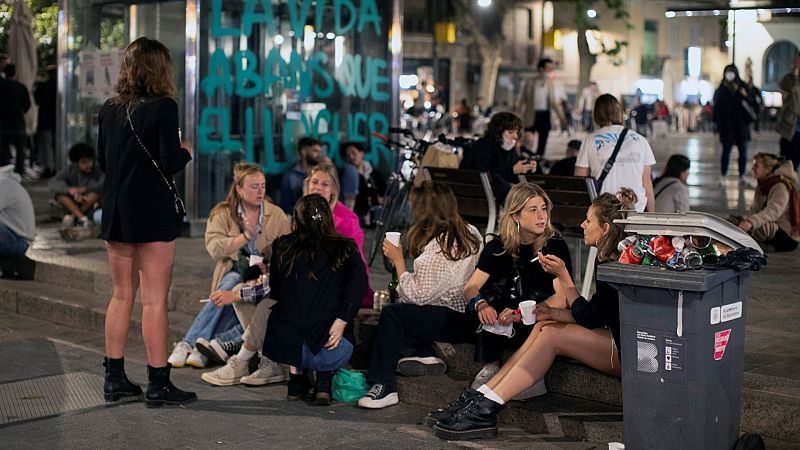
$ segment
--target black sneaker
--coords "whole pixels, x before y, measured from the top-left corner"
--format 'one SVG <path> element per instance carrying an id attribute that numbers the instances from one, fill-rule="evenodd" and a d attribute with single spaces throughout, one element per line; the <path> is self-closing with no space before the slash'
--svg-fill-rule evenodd
<path id="1" fill-rule="evenodd" d="M 231 356 L 238 353 L 242 346 L 242 342 L 232 341 L 223 341 L 221 342 L 216 339 L 209 341 L 203 338 L 198 338 L 195 343 L 195 346 L 199 352 L 208 358 L 212 362 L 219 365 L 224 365 Z"/>
<path id="2" fill-rule="evenodd" d="M 434 435 L 445 440 L 455 440 L 476 439 L 493 438 L 497 436 L 498 429 L 497 422 L 498 415 L 503 406 L 481 395 L 472 400 L 469 404 L 449 417 L 438 422 L 434 427 Z"/>
<path id="3" fill-rule="evenodd" d="M 311 386 L 307 373 L 295 374 L 290 374 L 290 378 L 287 387 L 287 399 L 292 401 L 299 400 L 307 396 L 308 393 Z"/>
<path id="4" fill-rule="evenodd" d="M 459 398 L 448 404 L 445 408 L 430 412 L 423 420 L 423 425 L 425 426 L 432 427 L 442 420 L 448 418 L 466 406 L 474 399 L 482 395 L 479 391 L 469 388 L 462 392 Z"/>
<path id="5" fill-rule="evenodd" d="M 383 384 L 377 383 L 372 386 L 365 396 L 359 399 L 357 403 L 359 407 L 370 409 L 379 409 L 394 405 L 399 403 L 399 399 L 396 390 L 389 388 Z"/>

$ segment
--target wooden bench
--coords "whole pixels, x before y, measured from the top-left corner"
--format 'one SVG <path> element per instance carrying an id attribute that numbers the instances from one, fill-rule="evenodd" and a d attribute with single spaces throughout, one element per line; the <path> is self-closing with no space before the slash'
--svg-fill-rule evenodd
<path id="1" fill-rule="evenodd" d="M 573 261 L 573 274 L 576 280 L 581 280 L 581 266 L 583 243 L 583 232 L 580 224 L 585 220 L 587 210 L 597 195 L 593 177 L 563 176 L 536 174 L 524 174 L 519 177 L 521 182 L 528 182 L 536 184 L 543 188 L 553 203 L 553 210 L 550 218 L 551 222 L 561 233 L 566 238 L 575 238 L 575 253 Z M 593 263 L 597 251 L 592 247 L 588 256 L 586 273 L 583 278 L 582 293 L 588 299 L 588 288 L 591 284 L 591 279 L 593 275 Z"/>
<path id="2" fill-rule="evenodd" d="M 467 170 L 427 167 L 423 168 L 424 180 L 437 181 L 450 187 L 454 193 L 457 200 L 459 213 L 467 222 L 476 226 L 484 235 L 494 232 L 497 220 L 497 209 L 494 195 L 492 191 L 489 174 L 485 172 Z"/>

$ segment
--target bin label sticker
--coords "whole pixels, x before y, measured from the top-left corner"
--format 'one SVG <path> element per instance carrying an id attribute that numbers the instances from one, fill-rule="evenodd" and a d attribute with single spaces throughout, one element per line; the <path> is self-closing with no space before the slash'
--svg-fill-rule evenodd
<path id="1" fill-rule="evenodd" d="M 655 342 L 656 340 L 656 336 L 646 331 L 636 330 L 637 346 L 637 369 L 639 372 L 650 373 L 657 373 L 659 369 L 658 352 L 658 348 Z"/>
<path id="2" fill-rule="evenodd" d="M 675 382 L 685 382 L 685 365 L 686 339 L 673 337 L 667 337 L 663 337 L 664 360 L 662 376 L 664 379 Z"/>
<path id="3" fill-rule="evenodd" d="M 721 315 L 721 322 L 725 322 L 737 319 L 742 316 L 742 302 L 740 301 L 738 302 L 722 306 L 720 311 Z"/>
<path id="4" fill-rule="evenodd" d="M 710 309 L 710 323 L 711 325 L 715 325 L 720 323 L 720 307 L 715 307 Z"/>
<path id="5" fill-rule="evenodd" d="M 718 361 L 722 360 L 731 334 L 731 329 L 727 329 L 715 333 L 714 348 L 714 360 Z"/>

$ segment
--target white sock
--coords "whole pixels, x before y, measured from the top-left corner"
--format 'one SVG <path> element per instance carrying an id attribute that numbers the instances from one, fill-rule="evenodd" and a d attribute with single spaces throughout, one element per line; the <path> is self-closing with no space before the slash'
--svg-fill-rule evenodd
<path id="1" fill-rule="evenodd" d="M 244 361 L 249 361 L 256 353 L 256 351 L 253 351 L 247 350 L 243 345 L 238 353 L 239 358 Z"/>
<path id="2" fill-rule="evenodd" d="M 488 392 L 484 393 L 484 397 L 485 397 L 501 405 L 505 404 L 505 401 L 501 398 L 492 390 L 487 388 Z"/>
<path id="3" fill-rule="evenodd" d="M 476 390 L 482 394 L 486 395 L 489 392 L 491 392 L 491 389 L 485 384 L 483 384 Z"/>

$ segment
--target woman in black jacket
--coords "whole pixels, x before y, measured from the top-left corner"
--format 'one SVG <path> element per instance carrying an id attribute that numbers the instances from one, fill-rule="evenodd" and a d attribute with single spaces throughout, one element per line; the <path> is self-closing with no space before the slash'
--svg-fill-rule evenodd
<path id="1" fill-rule="evenodd" d="M 271 360 L 292 366 L 288 388 L 288 398 L 293 401 L 304 397 L 310 386 L 308 371 L 316 371 L 316 380 L 314 405 L 329 405 L 333 373 L 349 361 L 355 343 L 352 324 L 367 290 L 366 268 L 361 258 L 355 241 L 336 232 L 329 202 L 319 194 L 310 194 L 299 199 L 293 210 L 294 231 L 274 241 L 270 267 L 270 297 L 276 301 L 269 317 L 263 352 Z"/>
<path id="2" fill-rule="evenodd" d="M 536 304 L 536 325 L 526 341 L 493 378 L 477 389 L 468 389 L 455 401 L 443 409 L 429 414 L 424 422 L 433 425 L 436 436 L 447 440 L 493 437 L 497 434 L 497 416 L 504 403 L 543 378 L 558 354 L 583 362 L 596 369 L 617 377 L 621 376 L 619 337 L 620 332 L 618 294 L 607 282 L 596 281 L 596 292 L 588 302 L 577 290 L 563 260 L 554 255 L 548 255 L 538 252 L 539 261 L 546 272 L 557 276 L 566 294 L 568 309 L 555 308 L 545 303 Z M 636 202 L 636 194 L 624 187 L 616 196 L 608 193 L 602 194 L 592 203 L 582 224 L 585 245 L 598 247 L 597 262 L 614 261 L 618 258 L 617 243 L 624 238 L 623 226 L 613 221 L 625 217 L 625 210 L 630 210 Z"/>
<path id="3" fill-rule="evenodd" d="M 725 67 L 723 80 L 714 95 L 713 108 L 713 117 L 722 147 L 720 185 L 724 184 L 724 178 L 727 174 L 731 150 L 734 144 L 738 147 L 738 164 L 740 182 L 742 182 L 746 173 L 747 155 L 748 144 L 751 138 L 749 125 L 755 118 L 755 101 L 748 94 L 745 83 L 741 80 L 737 67 L 732 64 Z"/>
<path id="4" fill-rule="evenodd" d="M 504 203 L 512 185 L 518 182 L 518 175 L 536 170 L 537 165 L 526 158 L 522 158 L 515 150 L 522 126 L 521 118 L 510 112 L 499 112 L 492 116 L 483 137 L 465 150 L 458 169 L 484 171 L 490 173 L 493 192 L 499 204 Z"/>
<path id="5" fill-rule="evenodd" d="M 120 72 L 115 86 L 116 96 L 106 101 L 99 113 L 98 150 L 98 164 L 106 174 L 102 199 L 102 237 L 106 242 L 112 278 L 113 292 L 107 311 L 105 325 L 106 352 L 104 393 L 106 401 L 116 401 L 123 397 L 139 397 L 143 391 L 125 377 L 123 358 L 131 313 L 137 290 L 141 285 L 142 311 L 142 332 L 148 356 L 148 382 L 146 400 L 148 407 L 186 403 L 197 399 L 194 393 L 181 391 L 170 383 L 167 342 L 168 338 L 167 295 L 171 286 L 176 239 L 182 217 L 177 210 L 174 196 L 168 183 L 171 176 L 182 170 L 191 157 L 191 145 L 179 141 L 178 111 L 172 79 L 170 51 L 158 41 L 142 37 L 129 44 L 122 56 Z"/>

